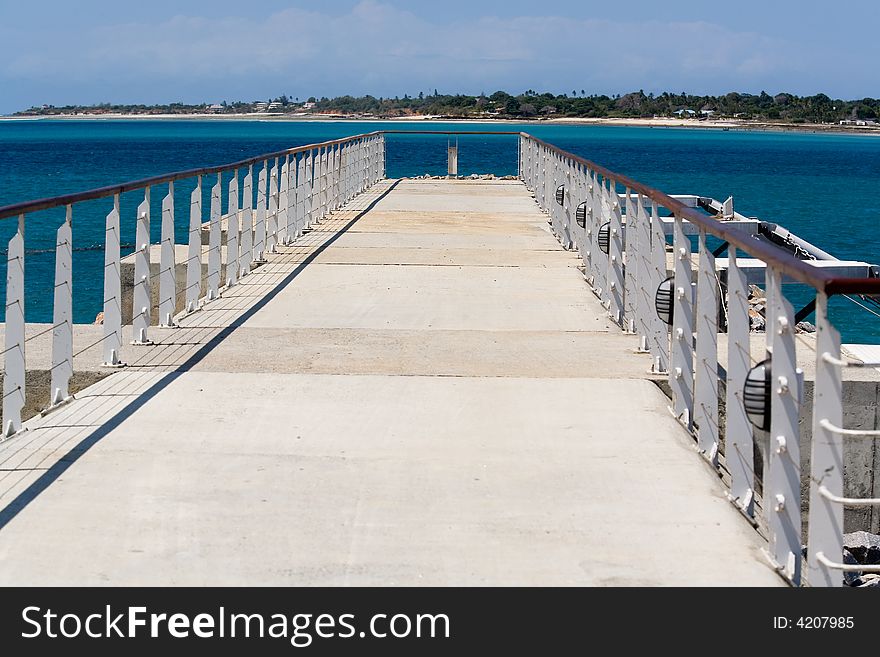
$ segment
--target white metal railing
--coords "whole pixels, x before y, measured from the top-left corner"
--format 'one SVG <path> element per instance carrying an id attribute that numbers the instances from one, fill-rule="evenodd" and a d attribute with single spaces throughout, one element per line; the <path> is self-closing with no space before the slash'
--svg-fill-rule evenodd
<path id="1" fill-rule="evenodd" d="M 764 512 L 769 535 L 768 556 L 781 575 L 794 585 L 841 586 L 841 571 L 874 572 L 872 567 L 842 565 L 825 555 L 842 555 L 843 507 L 880 505 L 880 500 L 843 498 L 843 438 L 876 437 L 880 432 L 845 429 L 842 421 L 841 368 L 858 365 L 840 358 L 840 337 L 828 318 L 828 296 L 841 292 L 880 293 L 880 279 L 840 278 L 754 239 L 751 235 L 695 211 L 693 198 L 666 195 L 522 132 L 519 147 L 519 175 L 549 217 L 552 230 L 565 248 L 575 248 L 583 258 L 587 281 L 620 329 L 639 335 L 641 349 L 653 355 L 653 373 L 668 376 L 674 414 L 695 439 L 700 452 L 717 469 L 722 438 L 725 445 L 725 464 L 730 476 L 730 498 L 747 517 L 755 519 L 754 432 L 744 405 L 744 386 L 752 366 L 747 278 L 739 264 L 749 255 L 766 263 L 766 352 L 773 355 L 769 365 L 769 445 L 764 456 L 763 488 Z M 811 286 L 816 291 L 817 355 L 813 408 L 810 499 L 806 578 L 802 577 L 801 459 L 798 420 L 803 398 L 803 373 L 797 366 L 794 312 L 782 289 L 783 277 Z M 718 309 L 723 307 L 727 333 L 726 420 L 723 437 L 719 426 Z M 707 239 L 710 234 L 728 243 L 727 279 L 722 286 Z M 665 280 L 671 295 L 671 328 L 660 319 L 654 300 Z M 667 270 L 666 223 L 672 225 L 672 273 Z M 696 271 L 689 236 L 697 234 Z M 735 219 L 730 201 L 724 204 L 725 215 Z M 660 217 L 659 208 L 671 211 L 672 218 Z"/>
<path id="2" fill-rule="evenodd" d="M 769 437 L 763 477 L 764 514 L 769 532 L 768 555 L 780 573 L 795 585 L 802 583 L 799 411 L 803 400 L 802 372 L 797 367 L 794 313 L 782 290 L 783 276 L 816 289 L 817 358 L 813 407 L 807 581 L 812 586 L 841 585 L 841 571 L 853 570 L 826 555 L 842 555 L 843 507 L 879 504 L 879 500 L 843 497 L 843 440 L 877 434 L 843 428 L 841 369 L 860 365 L 841 358 L 840 337 L 828 318 L 828 296 L 847 292 L 880 293 L 879 279 L 842 279 L 758 241 L 750 233 L 698 213 L 696 197 L 666 195 L 523 133 L 459 133 L 518 135 L 518 173 L 545 212 L 560 243 L 582 255 L 587 282 L 621 330 L 638 336 L 641 350 L 651 354 L 652 373 L 668 377 L 674 414 L 693 435 L 702 454 L 717 469 L 722 439 L 732 501 L 747 517 L 755 519 L 755 436 L 744 403 L 744 386 L 752 367 L 747 277 L 742 267 L 747 255 L 766 263 L 767 326 L 766 349 L 771 355 L 769 390 Z M 136 228 L 131 344 L 149 346 L 152 326 L 150 224 L 151 191 L 167 184 L 162 202 L 158 301 L 159 325 L 170 329 L 177 321 L 174 234 L 174 182 L 188 178 L 197 181 L 190 199 L 184 314 L 198 311 L 249 274 L 253 266 L 280 247 L 294 243 L 305 231 L 385 176 L 385 131 L 281 151 L 222 166 L 176 173 L 95 190 L 0 208 L 0 219 L 17 216 L 18 228 L 8 248 L 3 398 L 3 437 L 10 437 L 22 429 L 26 369 L 24 233 L 27 214 L 54 207 L 66 207 L 65 219 L 57 232 L 50 409 L 70 398 L 68 383 L 73 370 L 72 321 L 71 229 L 75 204 L 95 199 L 111 199 L 105 238 L 103 361 L 107 367 L 123 367 L 119 354 L 123 339 L 120 243 L 120 222 L 134 220 Z M 723 434 L 719 423 L 718 308 L 723 308 L 727 334 L 726 421 Z M 728 243 L 727 276 L 722 286 L 707 239 L 710 234 Z M 120 216 L 120 194 L 143 189 L 143 199 L 132 219 Z M 657 313 L 657 294 L 666 287 L 671 293 L 668 303 L 671 327 Z M 208 250 L 202 251 L 201 233 L 205 216 L 208 222 Z M 667 233 L 672 235 L 672 272 L 667 268 Z M 211 184 L 209 207 L 203 207 L 202 185 Z M 694 265 L 690 235 L 697 235 L 697 259 Z M 253 185 L 257 186 L 257 205 L 253 205 Z M 725 216 L 736 216 L 726 203 Z M 229 209 L 222 216 L 224 195 Z"/>
<path id="3" fill-rule="evenodd" d="M 120 356 L 123 334 L 120 222 L 135 221 L 134 280 L 132 294 L 131 345 L 149 345 L 153 308 L 151 288 L 158 277 L 158 328 L 168 329 L 176 327 L 178 294 L 175 255 L 175 182 L 188 179 L 196 181 L 190 200 L 183 314 L 194 313 L 219 298 L 278 246 L 292 244 L 304 231 L 385 177 L 385 137 L 377 132 L 272 153 L 227 165 L 169 174 L 108 187 L 0 208 L 0 219 L 17 217 L 18 227 L 9 243 L 7 271 L 2 440 L 22 431 L 22 412 L 26 399 L 27 341 L 25 334 L 25 262 L 24 233 L 28 214 L 55 207 L 65 207 L 65 218 L 57 232 L 52 334 L 52 364 L 48 411 L 72 398 L 67 387 L 73 372 L 72 243 L 72 226 L 76 204 L 104 198 L 112 204 L 106 217 L 103 289 L 103 364 L 107 367 L 125 367 Z M 151 193 L 163 188 L 158 276 L 151 275 Z M 143 198 L 133 218 L 121 217 L 120 195 L 143 189 Z M 202 187 L 210 176 L 214 177 L 208 208 L 203 208 Z M 201 232 L 206 219 L 208 224 L 208 250 L 203 254 Z M 259 167 L 256 208 L 253 204 L 254 165 Z M 225 217 L 227 223 L 225 250 L 221 225 Z M 226 194 L 228 213 L 222 217 L 222 199 Z M 226 265 L 226 280 L 221 282 L 221 268 Z M 239 190 L 239 170 L 246 172 Z"/>

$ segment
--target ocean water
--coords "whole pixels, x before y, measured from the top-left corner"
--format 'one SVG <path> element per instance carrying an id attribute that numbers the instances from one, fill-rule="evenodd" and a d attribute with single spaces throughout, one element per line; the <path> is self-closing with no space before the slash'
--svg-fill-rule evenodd
<path id="1" fill-rule="evenodd" d="M 515 124 L 318 122 L 238 121 L 0 121 L 0 205 L 72 192 L 173 171 L 230 162 L 272 151 L 375 130 L 525 130 L 555 145 L 670 193 L 709 195 L 721 200 L 733 194 L 738 212 L 780 224 L 840 258 L 880 262 L 880 138 L 856 135 L 734 131 L 633 127 Z M 113 202 L 107 199 L 74 206 L 74 310 L 76 322 L 91 322 L 101 309 L 104 219 Z M 63 209 L 29 215 L 26 226 L 26 315 L 29 322 L 51 321 L 55 231 L 63 220 Z M 388 135 L 387 174 L 391 177 L 446 173 L 446 136 Z M 516 170 L 516 137 L 507 136 L 460 136 L 459 172 L 463 174 L 478 173 L 514 174 Z M 880 343 L 880 319 L 842 298 L 833 302 L 833 315 L 845 341 Z M 175 187 L 177 242 L 186 243 L 191 183 L 178 182 Z M 140 191 L 122 197 L 122 240 L 125 252 L 130 252 L 134 237 L 135 206 L 143 199 Z M 14 218 L 0 221 L 0 296 L 5 296 L 5 247 L 17 224 Z M 165 185 L 152 192 L 153 242 L 158 241 L 160 208 Z M 805 300 L 807 293 L 793 285 L 787 292 L 796 303 Z M 212 184 L 213 178 L 204 185 L 205 200 Z"/>

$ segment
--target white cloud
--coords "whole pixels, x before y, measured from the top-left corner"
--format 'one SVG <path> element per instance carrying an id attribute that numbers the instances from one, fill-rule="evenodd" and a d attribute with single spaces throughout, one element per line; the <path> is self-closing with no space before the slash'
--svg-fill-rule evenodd
<path id="1" fill-rule="evenodd" d="M 562 17 L 490 17 L 447 24 L 433 23 L 412 13 L 374 0 L 364 0 L 345 14 L 289 9 L 261 18 L 257 2 L 251 19 L 178 16 L 152 23 L 107 25 L 64 35 L 33 48 L 9 50 L 0 66 L 0 77 L 10 81 L 29 79 L 30 85 L 77 84 L 95 100 L 171 99 L 243 98 L 293 92 L 300 96 L 346 93 L 388 95 L 440 89 L 466 92 L 493 91 L 499 88 L 568 91 L 575 88 L 601 92 L 627 91 L 633 89 L 719 92 L 779 88 L 789 79 L 809 79 L 810 58 L 797 53 L 796 45 L 751 32 L 735 31 L 713 23 L 640 21 L 630 16 L 616 20 L 572 20 Z"/>

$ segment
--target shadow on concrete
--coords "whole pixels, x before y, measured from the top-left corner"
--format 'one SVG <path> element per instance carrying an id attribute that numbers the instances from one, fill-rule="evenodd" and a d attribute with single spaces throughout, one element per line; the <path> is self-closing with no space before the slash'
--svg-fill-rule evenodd
<path id="1" fill-rule="evenodd" d="M 167 374 L 107 420 L 97 429 L 84 438 L 70 449 L 38 478 L 0 510 L 0 531 L 77 461 L 85 453 L 180 376 L 182 372 L 188 371 L 203 359 L 219 344 L 274 298 L 325 250 L 349 230 L 381 201 L 393 191 L 401 180 L 395 180 L 390 186 L 327 240 L 319 246 L 257 302 L 201 347 L 174 371 Z"/>

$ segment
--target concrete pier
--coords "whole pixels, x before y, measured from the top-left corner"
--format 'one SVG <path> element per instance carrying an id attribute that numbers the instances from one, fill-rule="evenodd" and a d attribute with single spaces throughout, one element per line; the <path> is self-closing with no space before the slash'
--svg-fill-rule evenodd
<path id="1" fill-rule="evenodd" d="M 380 183 L 224 293 L 222 299 L 181 320 L 179 329 L 151 329 L 155 347 L 124 347 L 126 367 L 81 392 L 73 403 L 26 424 L 28 431 L 0 444 L 0 583 L 35 585 L 89 584 L 200 585 L 784 585 L 760 551 L 765 542 L 725 498 L 724 485 L 695 451 L 692 440 L 667 410 L 668 401 L 646 373 L 650 360 L 634 351 L 633 338 L 612 327 L 583 279 L 576 254 L 562 250 L 523 184 L 516 181 L 403 181 Z M 80 369 L 89 369 L 97 352 L 79 354 Z"/>

